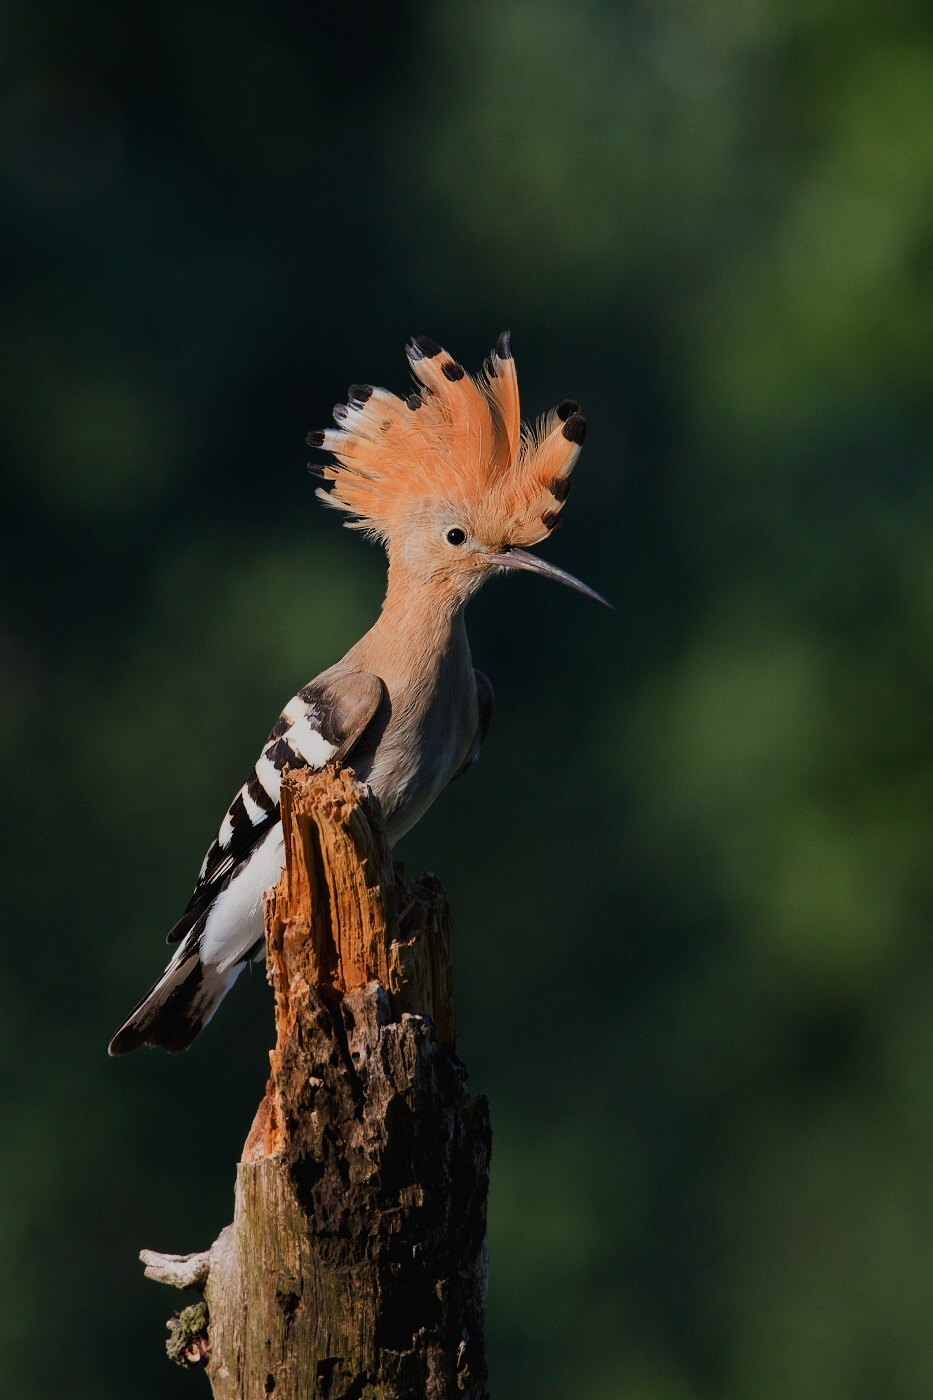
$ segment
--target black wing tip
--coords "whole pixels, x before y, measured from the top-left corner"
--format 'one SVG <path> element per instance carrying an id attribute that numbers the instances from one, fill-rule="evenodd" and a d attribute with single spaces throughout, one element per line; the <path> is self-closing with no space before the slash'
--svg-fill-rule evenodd
<path id="1" fill-rule="evenodd" d="M 511 331 L 504 331 L 498 336 L 496 347 L 496 353 L 500 360 L 507 360 L 512 358 L 511 341 Z"/>
<path id="2" fill-rule="evenodd" d="M 196 953 L 178 962 L 174 960 L 163 975 L 114 1035 L 108 1048 L 109 1056 L 117 1057 L 130 1053 L 143 1045 L 160 1048 L 172 1053 L 178 1053 L 188 1048 L 203 1028 L 220 998 L 199 998 L 198 994 L 204 980 L 205 969 Z"/>
<path id="3" fill-rule="evenodd" d="M 122 1027 L 114 1036 L 109 1043 L 107 1052 L 109 1057 L 121 1057 L 138 1048 L 144 1041 L 133 1027 Z"/>
<path id="4" fill-rule="evenodd" d="M 144 1027 L 138 1026 L 130 1022 L 116 1033 L 108 1046 L 108 1056 L 112 1058 L 122 1057 L 144 1046 L 154 1049 L 161 1049 L 173 1054 L 182 1053 L 190 1047 L 203 1028 L 204 1022 L 200 1017 L 192 1018 L 180 1017 L 176 1020 L 161 1024 L 157 1022 Z"/>

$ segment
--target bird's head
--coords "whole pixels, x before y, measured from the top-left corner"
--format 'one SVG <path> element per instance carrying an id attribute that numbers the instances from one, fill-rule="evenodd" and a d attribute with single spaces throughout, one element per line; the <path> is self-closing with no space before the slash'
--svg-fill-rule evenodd
<path id="1" fill-rule="evenodd" d="M 602 602 L 607 601 L 573 577 L 526 550 L 552 533 L 571 488 L 571 476 L 587 427 L 576 403 L 567 400 L 530 428 L 521 422 L 517 379 L 508 334 L 503 334 L 476 380 L 433 341 L 419 336 L 406 349 L 417 387 L 406 400 L 369 385 L 351 386 L 347 404 L 334 407 L 336 429 L 308 434 L 308 444 L 332 452 L 337 464 L 311 469 L 333 483 L 332 490 L 317 492 L 328 505 L 351 514 L 350 527 L 364 530 L 385 543 L 391 560 L 413 577 L 427 581 L 463 602 L 495 571 L 518 568 L 556 579 Z"/>

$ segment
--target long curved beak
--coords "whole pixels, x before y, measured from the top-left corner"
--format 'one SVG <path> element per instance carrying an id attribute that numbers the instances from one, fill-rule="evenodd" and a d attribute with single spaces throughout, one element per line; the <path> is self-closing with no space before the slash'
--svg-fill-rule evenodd
<path id="1" fill-rule="evenodd" d="M 497 567 L 525 570 L 559 582 L 595 600 L 613 610 L 613 605 L 604 597 L 567 572 L 527 551 L 515 548 L 510 548 L 502 553 L 487 555 L 487 562 Z"/>

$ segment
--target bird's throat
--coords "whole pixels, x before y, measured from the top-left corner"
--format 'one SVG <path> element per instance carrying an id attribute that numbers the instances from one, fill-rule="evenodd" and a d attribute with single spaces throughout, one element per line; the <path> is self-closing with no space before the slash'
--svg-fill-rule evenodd
<path id="1" fill-rule="evenodd" d="M 464 621 L 465 602 L 453 585 L 443 580 L 431 580 L 430 585 L 421 577 L 410 572 L 398 560 L 390 562 L 387 591 L 379 618 L 348 656 L 354 663 L 381 676 L 391 688 L 393 680 L 409 683 L 413 677 L 421 677 L 459 662 L 465 668 L 471 665 Z"/>

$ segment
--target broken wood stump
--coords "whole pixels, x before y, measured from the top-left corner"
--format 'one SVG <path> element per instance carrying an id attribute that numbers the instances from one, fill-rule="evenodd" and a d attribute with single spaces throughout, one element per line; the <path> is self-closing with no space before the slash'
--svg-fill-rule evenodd
<path id="1" fill-rule="evenodd" d="M 183 1364 L 204 1366 L 218 1400 L 487 1400 L 484 1319 L 487 1273 L 486 1220 L 490 1135 L 487 1101 L 466 1092 L 466 1071 L 458 1058 L 451 980 L 449 907 L 441 883 L 431 874 L 409 884 L 391 863 L 377 802 L 347 769 L 287 773 L 281 788 L 286 864 L 278 886 L 265 897 L 268 975 L 275 990 L 276 1046 L 271 1055 L 271 1076 L 238 1165 L 234 1219 L 208 1251 L 183 1257 L 142 1252 L 147 1276 L 205 1296 L 170 1323 L 170 1353 Z"/>

